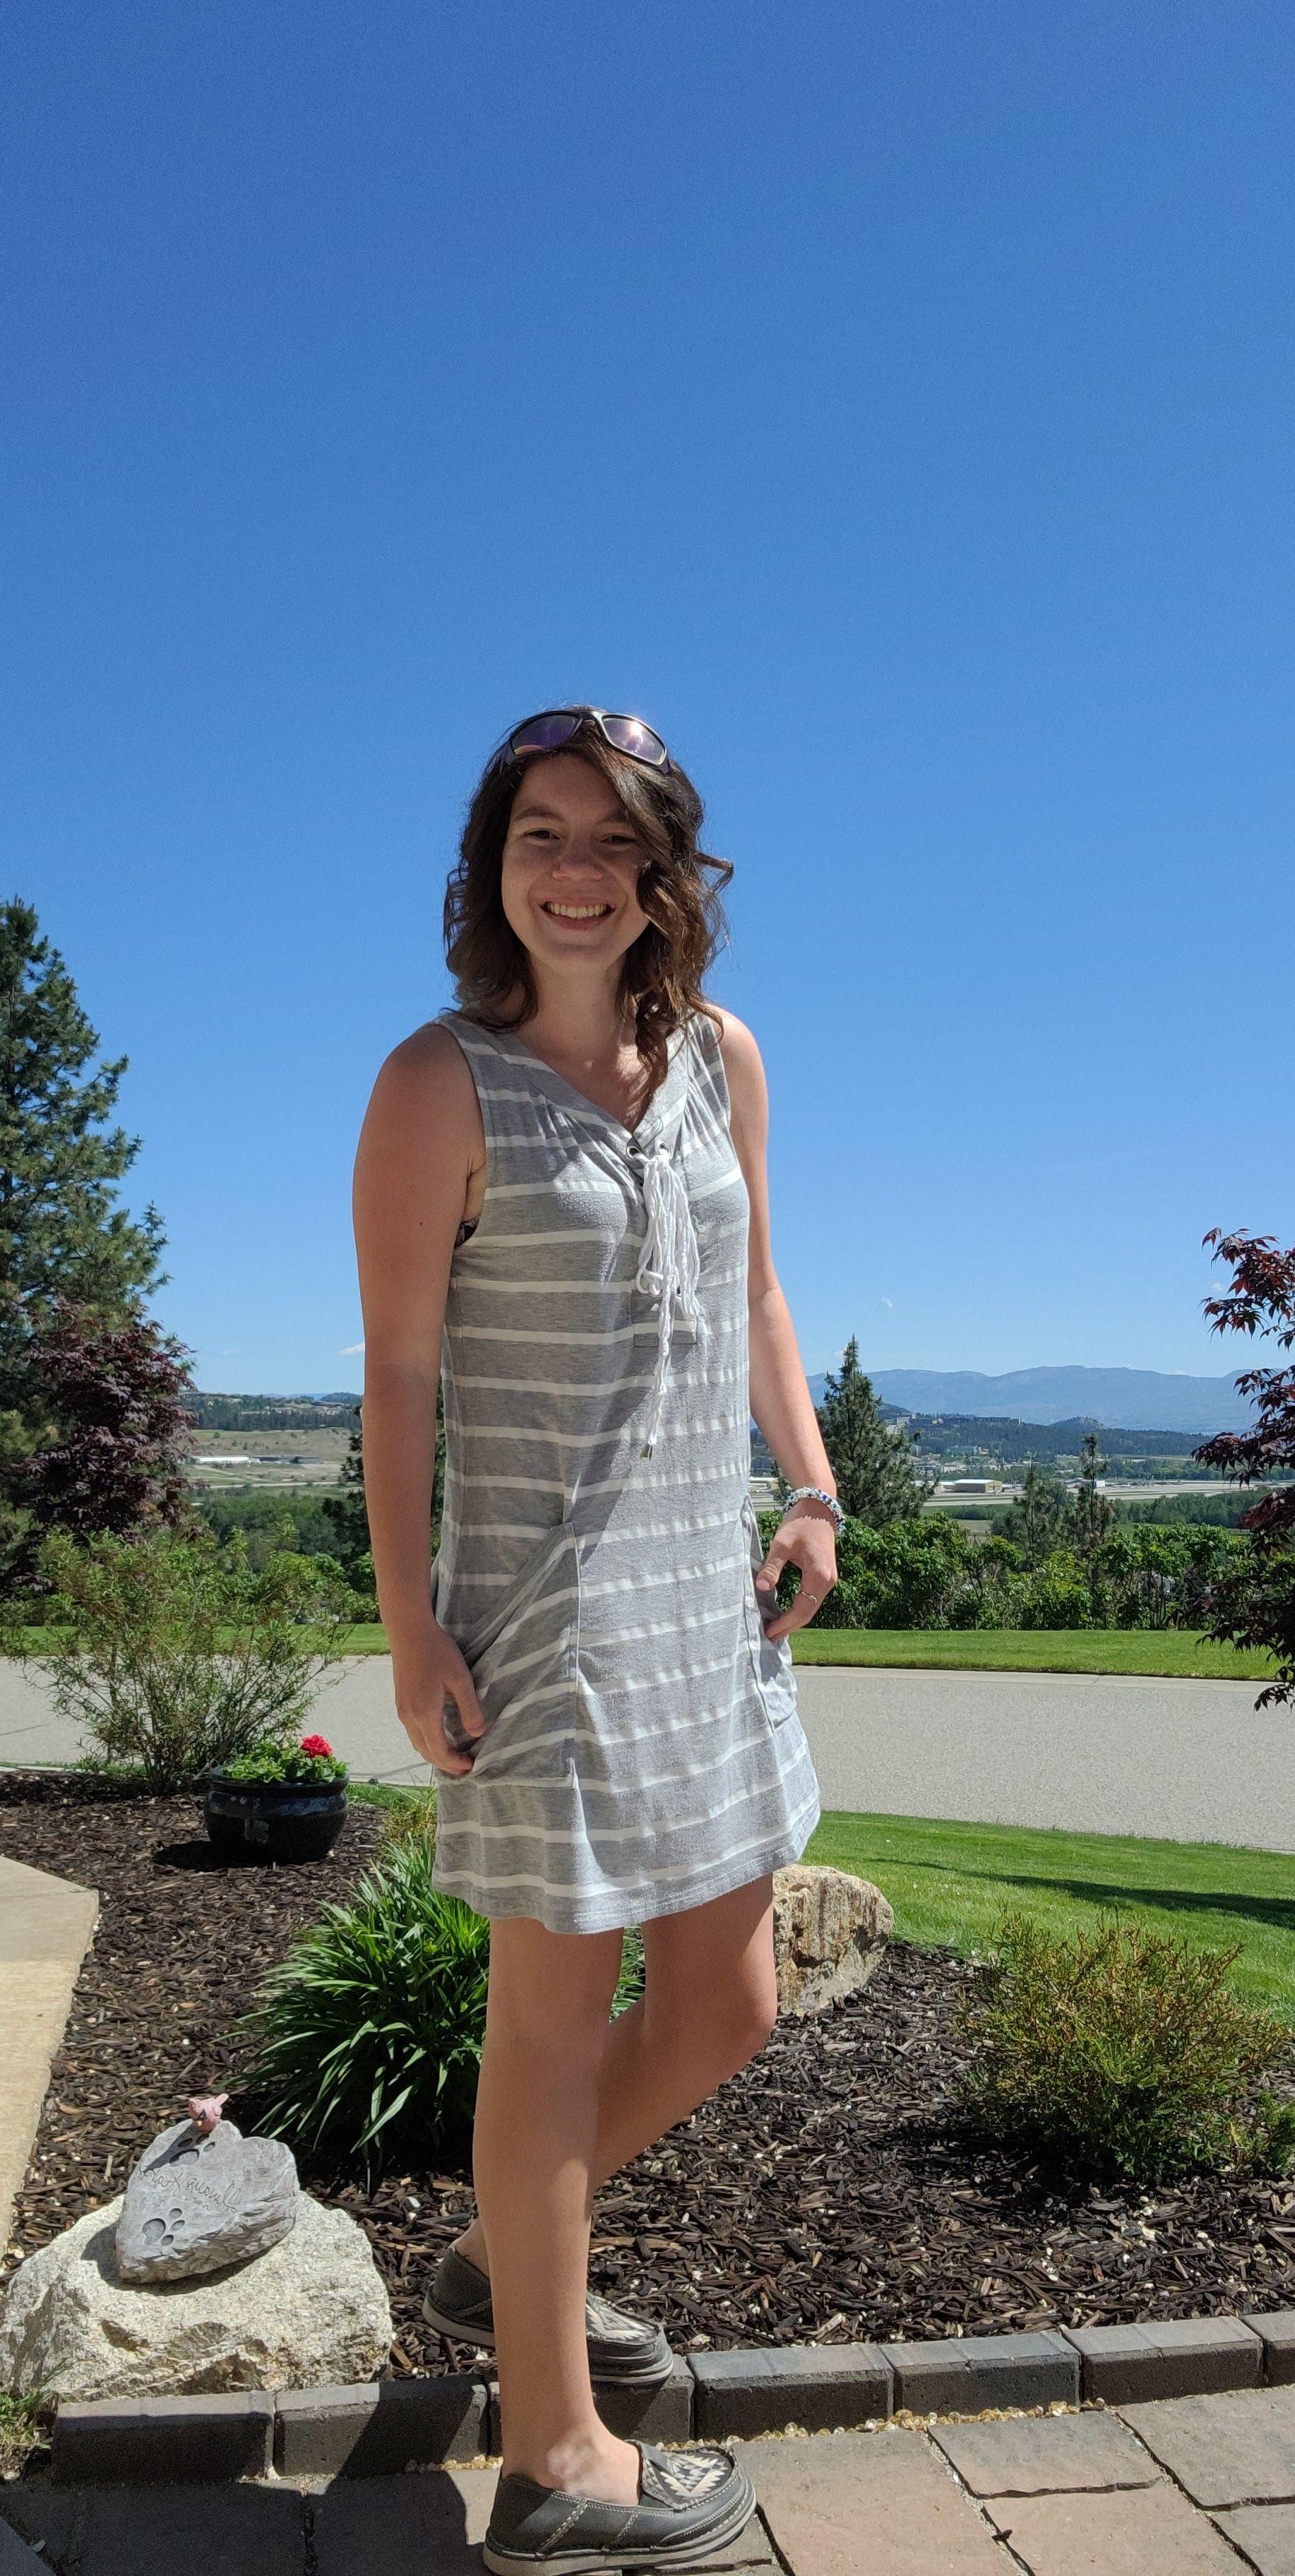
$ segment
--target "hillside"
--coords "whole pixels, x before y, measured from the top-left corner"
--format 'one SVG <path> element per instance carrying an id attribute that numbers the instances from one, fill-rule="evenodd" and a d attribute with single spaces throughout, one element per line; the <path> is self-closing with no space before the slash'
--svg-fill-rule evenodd
<path id="1" fill-rule="evenodd" d="M 1244 1428 L 1249 1421 L 1249 1407 L 1235 1392 L 1233 1379 L 1120 1368 L 1061 1366 L 1026 1369 L 995 1376 L 980 1372 L 890 1368 L 870 1372 L 878 1398 L 906 1412 L 1000 1418 L 1043 1424 L 1081 1419 L 1120 1429 L 1190 1433 L 1200 1437 L 1216 1430 Z M 810 1380 L 816 1402 L 822 1401 L 823 1377 Z"/>

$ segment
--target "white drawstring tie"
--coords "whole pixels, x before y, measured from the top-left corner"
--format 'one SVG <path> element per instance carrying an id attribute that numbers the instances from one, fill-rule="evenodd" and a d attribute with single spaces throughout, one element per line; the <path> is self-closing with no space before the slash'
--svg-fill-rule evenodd
<path id="1" fill-rule="evenodd" d="M 660 1425 L 668 1370 L 674 1317 L 690 1323 L 698 1334 L 705 1330 L 698 1295 L 700 1256 L 686 1185 L 664 1137 L 643 1152 L 642 1176 L 647 1228 L 635 1277 L 636 1288 L 658 1300 L 657 1356 L 648 1404 L 647 1425 L 641 1456 L 651 1456 Z"/>

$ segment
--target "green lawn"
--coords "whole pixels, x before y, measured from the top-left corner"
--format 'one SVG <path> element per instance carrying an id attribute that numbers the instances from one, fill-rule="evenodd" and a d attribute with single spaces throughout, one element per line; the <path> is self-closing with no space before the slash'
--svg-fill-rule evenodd
<path id="1" fill-rule="evenodd" d="M 1187 1631 L 1066 1630 L 1062 1631 L 881 1631 L 850 1629 L 816 1631 L 813 1627 L 795 1633 L 792 1653 L 797 1664 L 847 1664 L 993 1670 L 1025 1670 L 1262 1680 L 1272 1677 L 1276 1664 L 1267 1654 L 1200 1641 Z"/>
<path id="2" fill-rule="evenodd" d="M 810 1863 L 839 1867 L 877 1883 L 894 1908 L 897 1934 L 922 1946 L 948 1946 L 965 1953 L 984 1949 L 1002 1912 L 1016 1907 L 1037 1916 L 1054 1932 L 1067 1933 L 1113 1909 L 1208 1948 L 1242 1947 L 1233 1978 L 1238 1990 L 1295 2025 L 1295 1857 L 1215 1844 L 1192 1844 L 834 1811 L 824 1816 L 805 1855 Z"/>
<path id="3" fill-rule="evenodd" d="M 1191 1633 L 1172 1631 L 924 1631 L 810 1630 L 795 1633 L 792 1653 L 797 1664 L 848 1664 L 1085 1672 L 1265 1680 L 1275 1669 L 1272 1659 L 1261 1653 L 1241 1653 L 1229 1646 L 1199 1643 Z M 385 1630 L 377 1623 L 358 1626 L 349 1633 L 348 1653 L 385 1654 L 388 1650 Z"/>
<path id="4" fill-rule="evenodd" d="M 1191 1633 L 1176 1631 L 884 1631 L 810 1628 L 794 1634 L 793 1656 L 797 1664 L 908 1666 L 963 1669 L 1083 1672 L 1219 1679 L 1269 1679 L 1276 1668 L 1270 1656 L 1198 1641 Z M 371 1622 L 351 1629 L 346 1652 L 357 1655 L 387 1654 L 386 1629 Z M 49 1652 L 55 1641 L 51 1631 L 29 1630 L 31 1652 Z"/>

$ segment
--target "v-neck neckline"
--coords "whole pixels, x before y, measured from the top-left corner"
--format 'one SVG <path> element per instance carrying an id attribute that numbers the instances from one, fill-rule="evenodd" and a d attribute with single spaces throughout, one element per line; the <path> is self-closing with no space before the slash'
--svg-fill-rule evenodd
<path id="1" fill-rule="evenodd" d="M 671 1033 L 667 1071 L 650 1100 L 638 1124 L 633 1128 L 573 1085 L 568 1078 L 541 1058 L 513 1030 L 492 1030 L 487 1033 L 498 1042 L 504 1042 L 524 1058 L 527 1064 L 553 1084 L 578 1114 L 602 1122 L 615 1131 L 618 1138 L 631 1146 L 642 1139 L 646 1130 L 660 1123 L 663 1104 L 672 1087 L 687 1032 L 686 1024 Z"/>

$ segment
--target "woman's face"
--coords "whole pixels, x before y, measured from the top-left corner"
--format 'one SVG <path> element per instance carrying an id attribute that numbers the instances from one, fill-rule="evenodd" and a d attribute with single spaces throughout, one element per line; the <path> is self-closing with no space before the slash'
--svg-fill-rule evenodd
<path id="1" fill-rule="evenodd" d="M 501 898 L 507 922 L 537 962 L 562 974 L 585 960 L 610 974 L 649 923 L 637 902 L 637 885 L 647 854 L 633 823 L 600 773 L 577 755 L 561 752 L 531 759 L 515 797 L 502 859 Z"/>

